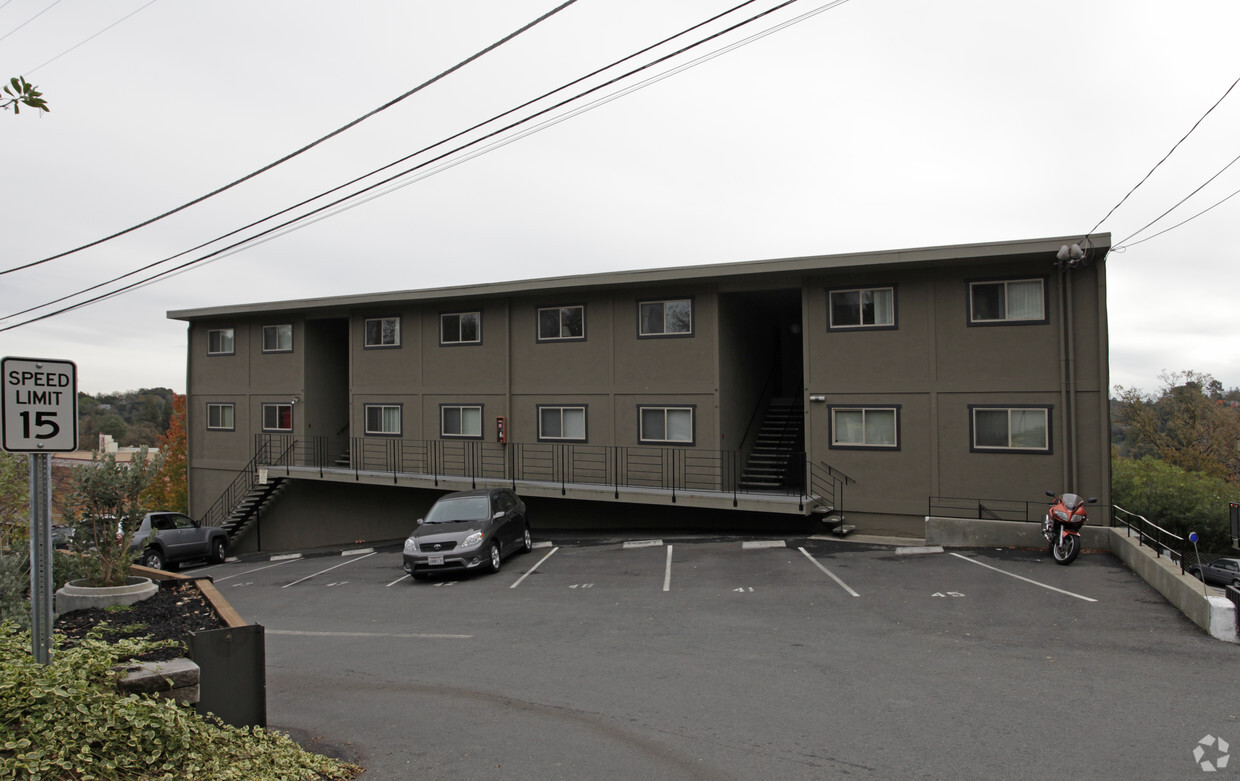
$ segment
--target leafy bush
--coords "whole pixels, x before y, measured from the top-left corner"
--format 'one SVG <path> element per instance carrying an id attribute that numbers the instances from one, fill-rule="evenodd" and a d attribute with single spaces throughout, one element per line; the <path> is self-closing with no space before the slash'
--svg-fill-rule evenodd
<path id="1" fill-rule="evenodd" d="M 1112 471 L 1112 501 L 1126 510 L 1142 515 L 1161 527 L 1187 539 L 1189 532 L 1196 531 L 1200 539 L 1199 546 L 1202 551 L 1221 552 L 1231 547 L 1228 511 L 1228 501 L 1235 501 L 1240 491 L 1223 479 L 1185 470 L 1167 462 L 1150 457 L 1138 459 L 1113 458 Z"/>
<path id="2" fill-rule="evenodd" d="M 0 666 L 5 672 L 0 684 L 0 779 L 35 778 L 62 779 L 349 779 L 360 773 L 360 768 L 305 751 L 285 735 L 258 728 L 233 728 L 203 717 L 177 703 L 147 695 L 120 695 L 112 666 L 156 646 L 148 641 L 122 641 L 112 644 L 90 637 L 72 648 L 57 650 L 50 665 L 37 664 L 30 653 L 30 636 L 11 623 L 0 625 Z"/>
<path id="3" fill-rule="evenodd" d="M 0 551 L 0 622 L 11 620 L 23 628 L 29 628 L 31 615 L 30 594 L 30 571 L 29 550 Z M 54 591 L 68 582 L 86 577 L 89 569 L 87 562 L 80 557 L 55 550 L 52 561 L 52 586 Z"/>

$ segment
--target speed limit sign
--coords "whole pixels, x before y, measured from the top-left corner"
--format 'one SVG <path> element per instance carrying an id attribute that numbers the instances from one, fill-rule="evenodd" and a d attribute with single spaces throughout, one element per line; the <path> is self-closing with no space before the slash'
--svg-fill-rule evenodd
<path id="1" fill-rule="evenodd" d="M 6 357 L 0 361 L 0 371 L 3 377 L 3 395 L 0 399 L 0 416 L 3 420 L 3 450 L 11 452 L 71 452 L 77 449 L 77 388 L 76 365 L 69 361 Z"/>

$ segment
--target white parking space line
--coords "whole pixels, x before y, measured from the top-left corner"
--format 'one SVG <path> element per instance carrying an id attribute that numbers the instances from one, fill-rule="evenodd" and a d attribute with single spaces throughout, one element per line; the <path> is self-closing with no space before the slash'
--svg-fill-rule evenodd
<path id="1" fill-rule="evenodd" d="M 951 555 L 974 564 L 1034 585 L 1069 596 L 1089 602 L 1096 602 L 1099 600 L 1071 592 L 1052 586 L 1018 575 L 1014 574 L 964 555 L 951 551 Z"/>
<path id="2" fill-rule="evenodd" d="M 786 541 L 780 540 L 753 540 L 742 542 L 742 550 L 750 550 L 783 547 L 787 547 Z"/>
<path id="3" fill-rule="evenodd" d="M 459 634 L 418 633 L 408 634 L 382 633 L 350 632 L 305 631 L 291 630 L 274 630 L 269 628 L 264 630 L 265 634 L 272 635 L 322 637 L 361 638 L 431 639 L 472 639 L 473 635 Z"/>
<path id="4" fill-rule="evenodd" d="M 212 579 L 216 583 L 233 578 L 247 575 L 270 568 L 284 565 L 292 562 L 295 559 L 287 559 L 278 562 L 270 564 L 247 571 Z"/>
<path id="5" fill-rule="evenodd" d="M 404 575 L 391 583 L 387 583 L 385 587 L 389 588 L 394 585 L 403 581 L 410 580 L 410 576 L 407 574 Z"/>
<path id="6" fill-rule="evenodd" d="M 833 580 L 842 588 L 853 597 L 861 596 L 833 573 L 826 568 L 802 547 L 797 548 L 819 569 Z"/>
<path id="7" fill-rule="evenodd" d="M 281 587 L 286 588 L 299 584 L 305 581 L 339 568 L 377 554 L 373 553 L 362 555 L 312 574 L 292 582 Z"/>
<path id="8" fill-rule="evenodd" d="M 531 574 L 544 562 L 560 548 L 558 547 L 553 547 L 551 551 L 547 553 L 544 557 L 537 562 L 509 587 L 511 590 L 517 588 L 523 581 L 527 577 Z"/>
<path id="9" fill-rule="evenodd" d="M 669 544 L 666 551 L 666 555 L 665 576 L 662 590 L 666 592 L 670 591 L 671 572 L 673 551 L 673 546 Z"/>

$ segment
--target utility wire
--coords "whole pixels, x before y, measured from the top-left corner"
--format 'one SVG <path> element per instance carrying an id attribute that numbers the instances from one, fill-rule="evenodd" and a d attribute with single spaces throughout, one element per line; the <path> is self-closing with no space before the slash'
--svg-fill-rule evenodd
<path id="1" fill-rule="evenodd" d="M 98 245 L 127 234 L 177 213 L 237 186 L 288 161 L 338 135 L 439 81 L 510 41 L 576 2 L 578 0 L 566 0 L 560 5 L 529 23 L 423 83 L 311 143 L 235 181 L 168 211 L 123 230 L 73 249 L 33 262 L 0 271 L 0 275 L 6 274 L 40 265 Z"/>
<path id="2" fill-rule="evenodd" d="M 1140 244 L 1162 235 L 1183 225 L 1211 211 L 1236 196 L 1240 194 L 1240 190 L 1237 190 L 1214 204 L 1188 218 L 1176 224 L 1162 230 L 1147 237 L 1131 243 L 1127 243 L 1127 239 L 1112 248 L 1115 251 L 1121 252 L 1125 251 L 1129 248 Z"/>
<path id="3" fill-rule="evenodd" d="M 70 53 L 85 44 L 120 24 L 148 7 L 159 0 L 150 0 L 147 3 L 100 30 L 92 35 L 32 69 L 25 71 L 24 75 L 27 76 L 31 75 L 36 71 Z"/>
<path id="4" fill-rule="evenodd" d="M 758 1 L 746 0 L 738 5 L 642 49 L 464 130 L 344 183 L 253 222 L 179 253 L 151 263 L 121 275 L 67 295 L 0 317 L 1 322 L 45 308 L 123 280 L 224 240 L 314 202 L 444 145 L 581 83 L 697 30 Z M 565 101 L 517 123 L 511 124 L 495 133 L 502 133 L 534 118 L 564 105 Z M 467 143 L 422 165 L 429 165 L 469 147 Z M 422 167 L 416 166 L 373 186 L 381 186 Z M 367 192 L 369 187 L 346 197 L 353 198 Z M 494 133 L 475 140 L 474 145 L 492 137 Z M 341 199 L 327 206 L 337 205 L 348 199 Z M 594 89 L 600 89 L 614 82 L 609 81 Z M 316 213 L 312 211 L 298 219 L 304 219 Z M 587 93 L 576 95 L 571 100 L 576 100 Z"/>
<path id="5" fill-rule="evenodd" d="M 766 16 L 793 3 L 798 0 L 787 0 L 785 2 L 701 40 L 655 60 L 559 103 L 480 138 L 462 145 L 451 151 L 380 181 L 352 194 L 341 198 L 247 238 L 202 256 L 117 289 L 48 313 L 0 329 L 0 332 L 12 330 L 18 327 L 62 314 L 121 294 L 130 290 L 150 284 L 160 279 L 183 271 L 200 263 L 216 260 L 225 255 L 238 251 L 245 246 L 274 238 L 273 234 L 297 223 L 356 198 L 365 193 L 388 184 L 413 172 L 433 164 L 462 150 L 514 128 L 531 120 L 615 83 L 643 70 L 650 68 Z M 838 6 L 848 0 L 834 0 L 816 11 L 816 13 Z M 801 18 L 808 18 L 812 13 Z"/>
<path id="6" fill-rule="evenodd" d="M 1138 183 L 1099 221 L 1089 233 L 1091 235 L 1096 232 L 1101 225 L 1141 186 L 1147 181 L 1150 177 L 1178 148 L 1231 92 L 1240 82 L 1240 78 L 1237 78 L 1218 100 L 1196 121 L 1190 129 Z"/>
<path id="7" fill-rule="evenodd" d="M 0 37 L 0 41 L 2 41 L 14 34 L 57 5 L 62 0 L 53 0 L 53 2 L 35 15 L 12 30 Z"/>
<path id="8" fill-rule="evenodd" d="M 1233 160 L 1175 204 L 1147 224 L 1131 234 L 1126 238 L 1119 242 L 1117 246 L 1122 246 L 1135 237 L 1165 217 L 1203 189 L 1221 175 L 1233 165 L 1240 160 L 1240 155 L 1233 159 Z M 1166 231 L 1161 231 L 1158 235 Z"/>

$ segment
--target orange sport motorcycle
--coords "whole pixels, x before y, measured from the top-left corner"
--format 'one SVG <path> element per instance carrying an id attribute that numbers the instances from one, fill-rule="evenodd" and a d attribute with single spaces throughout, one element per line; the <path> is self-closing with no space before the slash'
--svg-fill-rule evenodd
<path id="1" fill-rule="evenodd" d="M 1073 562 L 1081 551 L 1081 541 L 1080 530 L 1087 520 L 1085 505 L 1098 502 L 1096 498 L 1086 499 L 1076 494 L 1068 493 L 1058 495 L 1051 491 L 1046 491 L 1046 495 L 1053 499 L 1044 521 L 1043 533 L 1048 542 L 1049 552 L 1058 564 L 1067 565 Z"/>

